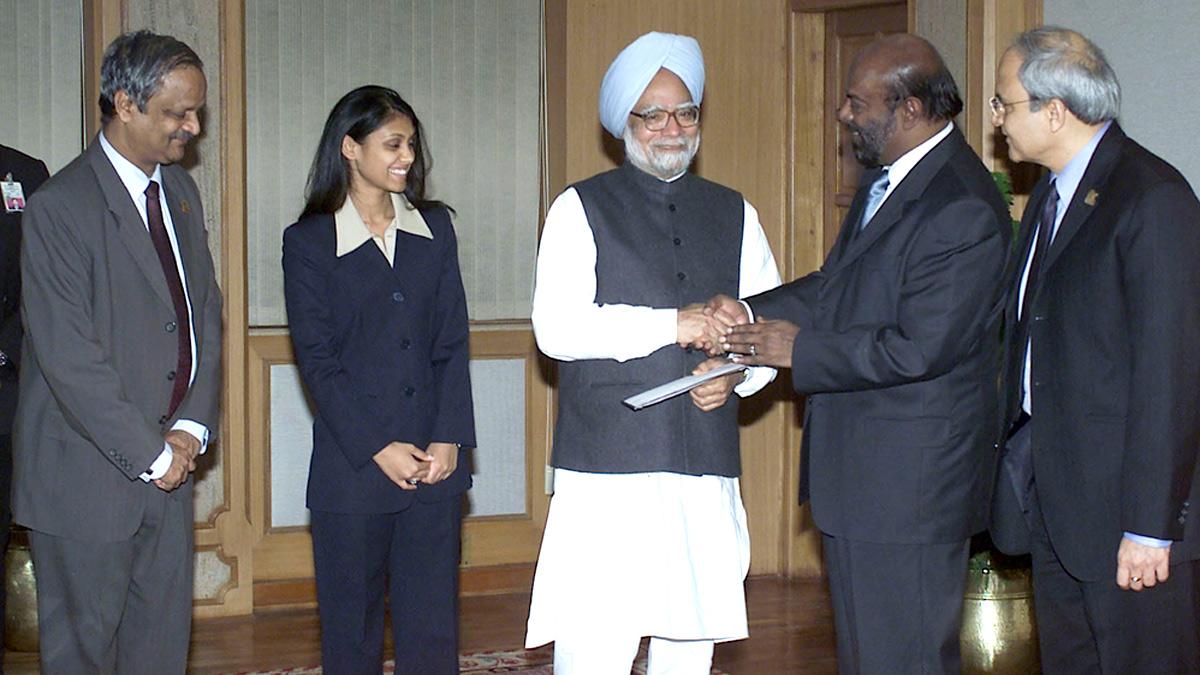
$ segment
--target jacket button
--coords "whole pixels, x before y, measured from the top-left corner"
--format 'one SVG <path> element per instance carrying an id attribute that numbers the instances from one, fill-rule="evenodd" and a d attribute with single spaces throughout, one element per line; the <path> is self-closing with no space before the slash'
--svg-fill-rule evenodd
<path id="1" fill-rule="evenodd" d="M 414 388 L 410 386 L 411 387 L 406 387 L 404 391 L 405 396 L 410 397 L 411 397 L 415 394 L 415 390 Z"/>
<path id="2" fill-rule="evenodd" d="M 1044 316 L 1040 315 L 1035 315 L 1033 318 L 1034 321 L 1038 321 L 1039 322 L 1044 320 Z"/>
<path id="3" fill-rule="evenodd" d="M 682 272 L 677 273 L 677 278 L 682 281 L 686 279 L 687 275 Z"/>
<path id="4" fill-rule="evenodd" d="M 676 205 L 672 204 L 668 204 L 668 210 L 672 213 L 676 211 Z"/>
<path id="5" fill-rule="evenodd" d="M 408 350 L 411 346 L 411 341 L 406 338 L 402 340 L 400 345 L 403 350 Z"/>
<path id="6" fill-rule="evenodd" d="M 161 425 L 165 424 L 166 420 L 167 422 L 167 417 L 168 416 L 164 415 L 159 418 L 158 423 Z"/>
<path id="7" fill-rule="evenodd" d="M 164 326 L 165 331 L 169 333 L 175 331 L 177 327 L 175 321 L 168 321 Z"/>
<path id="8" fill-rule="evenodd" d="M 679 246 L 681 245 L 681 239 L 677 237 L 673 239 L 673 241 L 674 245 Z"/>
<path id="9" fill-rule="evenodd" d="M 403 292 L 397 291 L 392 294 L 392 298 L 395 302 L 399 303 L 404 301 L 404 297 Z"/>
<path id="10" fill-rule="evenodd" d="M 169 371 L 167 374 L 167 380 L 171 381 L 175 379 L 176 374 L 175 371 Z"/>

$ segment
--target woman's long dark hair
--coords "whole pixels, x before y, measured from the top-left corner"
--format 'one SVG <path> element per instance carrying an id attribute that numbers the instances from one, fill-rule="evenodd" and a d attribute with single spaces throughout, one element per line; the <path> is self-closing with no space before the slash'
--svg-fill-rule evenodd
<path id="1" fill-rule="evenodd" d="M 393 89 L 375 85 L 366 85 L 350 91 L 335 104 L 328 117 L 308 176 L 306 188 L 306 203 L 300 218 L 313 214 L 334 214 L 341 208 L 347 197 L 350 181 L 348 164 L 341 151 L 343 137 L 348 136 L 359 143 L 397 114 L 407 117 L 412 123 L 414 130 L 414 160 L 408 172 L 404 194 L 412 205 L 419 208 L 446 205 L 439 201 L 425 199 L 425 179 L 431 165 L 425 144 L 422 126 L 411 106 Z"/>

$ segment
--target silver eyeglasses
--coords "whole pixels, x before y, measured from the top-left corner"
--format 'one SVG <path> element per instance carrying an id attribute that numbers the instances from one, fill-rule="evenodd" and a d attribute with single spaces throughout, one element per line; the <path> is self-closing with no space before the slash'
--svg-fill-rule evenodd
<path id="1" fill-rule="evenodd" d="M 1002 116 L 1012 107 L 1022 103 L 1031 103 L 1037 100 L 1032 98 L 1013 102 L 1004 102 L 997 95 L 990 98 L 989 103 L 992 113 L 997 116 Z"/>

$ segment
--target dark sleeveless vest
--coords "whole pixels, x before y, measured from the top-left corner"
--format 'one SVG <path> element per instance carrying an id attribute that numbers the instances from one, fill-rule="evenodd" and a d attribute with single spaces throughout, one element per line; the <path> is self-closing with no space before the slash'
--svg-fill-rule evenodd
<path id="1" fill-rule="evenodd" d="M 745 206 L 741 194 L 687 173 L 672 183 L 663 182 L 628 163 L 573 186 L 579 195 L 597 247 L 597 303 L 676 308 L 703 301 L 720 292 L 737 298 Z M 559 406 L 552 460 L 553 467 L 589 472 L 626 473 L 663 471 L 695 475 L 739 476 L 740 468 L 736 397 L 721 408 L 705 414 L 685 394 L 634 413 L 620 402 L 627 397 L 689 373 L 707 356 L 671 344 L 647 356 L 622 363 L 607 358 L 559 363 Z"/>

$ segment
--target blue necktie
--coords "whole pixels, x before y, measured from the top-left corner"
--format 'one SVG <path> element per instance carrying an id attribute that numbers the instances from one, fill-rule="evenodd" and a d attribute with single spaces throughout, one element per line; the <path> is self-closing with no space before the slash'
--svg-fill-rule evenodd
<path id="1" fill-rule="evenodd" d="M 859 225 L 859 231 L 864 230 L 866 226 L 878 210 L 882 202 L 889 185 L 888 168 L 884 167 L 879 177 L 876 178 L 869 187 L 866 205 L 865 205 L 862 219 Z"/>

